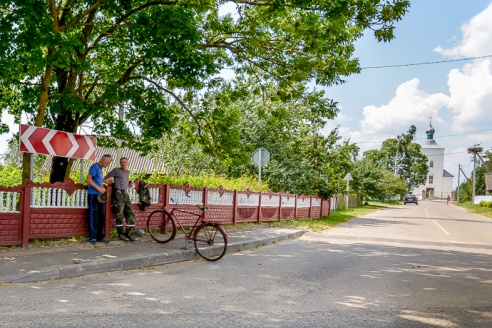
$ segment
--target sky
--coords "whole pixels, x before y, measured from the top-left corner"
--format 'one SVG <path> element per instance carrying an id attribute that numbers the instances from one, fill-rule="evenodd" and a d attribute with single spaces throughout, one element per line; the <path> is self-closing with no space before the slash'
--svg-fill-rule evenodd
<path id="1" fill-rule="evenodd" d="M 492 0 L 411 0 L 411 7 L 402 20 L 396 23 L 395 39 L 388 43 L 378 43 L 370 32 L 357 42 L 355 56 L 359 57 L 362 73 L 347 77 L 344 85 L 326 88 L 326 96 L 338 102 L 340 110 L 338 117 L 327 124 L 324 130 L 329 131 L 338 126 L 340 136 L 357 144 L 362 152 L 371 149 L 380 149 L 382 141 L 407 132 L 411 125 L 418 127 L 415 142 L 423 145 L 431 118 L 435 131 L 434 140 L 445 149 L 444 169 L 454 175 L 453 187 L 457 186 L 459 164 L 469 178 L 474 167 L 467 149 L 479 142 L 485 151 L 492 147 Z M 9 136 L 3 135 L 0 139 L 0 154 L 6 152 Z M 12 118 L 3 112 L 2 122 L 12 123 Z M 11 131 L 18 131 L 18 127 L 12 126 Z M 465 180 L 461 173 L 460 181 Z M 423 65 L 412 64 L 430 63 Z"/>
<path id="2" fill-rule="evenodd" d="M 378 43 L 370 33 L 357 42 L 355 56 L 359 58 L 362 73 L 347 77 L 345 84 L 326 89 L 327 96 L 338 102 L 340 113 L 336 119 L 327 123 L 325 130 L 329 131 L 338 126 L 340 136 L 358 145 L 361 153 L 370 149 L 380 149 L 382 141 L 406 133 L 412 124 L 417 128 L 415 142 L 424 145 L 430 120 L 435 131 L 434 139 L 444 150 L 444 169 L 454 176 L 453 188 L 457 187 L 459 164 L 469 179 L 474 165 L 466 149 L 478 143 L 485 151 L 492 147 L 492 0 L 411 0 L 411 7 L 403 19 L 396 23 L 395 39 L 388 43 Z M 460 183 L 466 178 L 461 173 Z M 412 64 L 430 63 L 423 65 Z"/>

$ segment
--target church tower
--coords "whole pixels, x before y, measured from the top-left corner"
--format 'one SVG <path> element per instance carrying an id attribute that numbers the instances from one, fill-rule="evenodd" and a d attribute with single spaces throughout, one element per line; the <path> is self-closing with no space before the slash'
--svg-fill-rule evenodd
<path id="1" fill-rule="evenodd" d="M 444 147 L 438 145 L 434 138 L 435 130 L 430 122 L 429 127 L 426 131 L 427 138 L 421 149 L 422 153 L 427 156 L 428 162 L 429 170 L 425 184 L 414 189 L 413 192 L 419 199 L 446 199 L 447 196 L 452 194 L 452 185 L 454 176 L 444 169 Z"/>

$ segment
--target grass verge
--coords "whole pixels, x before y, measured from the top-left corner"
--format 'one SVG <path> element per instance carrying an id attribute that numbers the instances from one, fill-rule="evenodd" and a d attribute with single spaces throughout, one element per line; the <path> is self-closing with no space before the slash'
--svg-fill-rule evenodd
<path id="1" fill-rule="evenodd" d="M 492 209 L 489 207 L 484 207 L 479 205 L 471 204 L 471 202 L 459 203 L 455 202 L 454 205 L 459 206 L 464 208 L 469 211 L 468 212 L 477 214 L 491 218 L 492 218 Z"/>
<path id="2" fill-rule="evenodd" d="M 225 226 L 227 231 L 237 231 L 236 229 L 241 228 L 241 229 L 250 225 L 253 230 L 254 226 L 278 228 L 286 228 L 302 230 L 307 230 L 315 232 L 326 230 L 355 218 L 363 216 L 376 211 L 396 204 L 392 204 L 376 202 L 369 202 L 368 205 L 364 205 L 346 210 L 341 210 L 331 211 L 330 216 L 317 219 L 305 219 L 291 220 L 267 222 L 263 222 L 259 224 L 246 223 L 242 224 Z"/>

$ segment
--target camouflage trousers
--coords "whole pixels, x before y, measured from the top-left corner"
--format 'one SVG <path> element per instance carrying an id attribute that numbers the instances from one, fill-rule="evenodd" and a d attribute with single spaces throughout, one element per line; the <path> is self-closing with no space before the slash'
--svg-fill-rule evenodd
<path id="1" fill-rule="evenodd" d="M 115 217 L 115 221 L 118 235 L 123 235 L 132 236 L 135 226 L 135 216 L 129 196 L 127 192 L 123 190 L 114 189 L 112 201 L 112 212 Z M 123 222 L 124 218 L 126 218 L 126 231 Z"/>

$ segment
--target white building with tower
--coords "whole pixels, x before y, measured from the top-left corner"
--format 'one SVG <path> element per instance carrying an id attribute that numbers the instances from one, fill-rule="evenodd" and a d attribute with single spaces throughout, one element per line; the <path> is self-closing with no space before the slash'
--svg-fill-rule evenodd
<path id="1" fill-rule="evenodd" d="M 426 130 L 427 139 L 424 145 L 422 145 L 421 152 L 427 156 L 429 169 L 425 185 L 421 185 L 414 189 L 412 193 L 416 195 L 420 199 L 446 199 L 448 195 L 452 197 L 453 175 L 444 169 L 444 150 L 445 148 L 437 144 L 433 137 L 434 137 L 435 130 L 430 122 L 430 127 Z"/>

